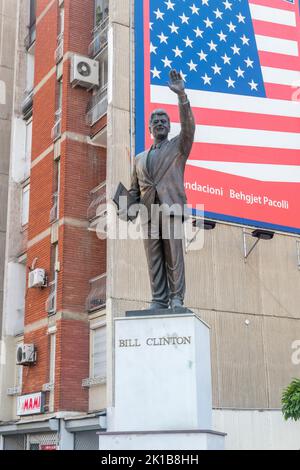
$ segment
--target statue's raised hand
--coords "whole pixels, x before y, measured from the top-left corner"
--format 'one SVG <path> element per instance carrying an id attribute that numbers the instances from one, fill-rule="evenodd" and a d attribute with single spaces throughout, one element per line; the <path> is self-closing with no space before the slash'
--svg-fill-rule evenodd
<path id="1" fill-rule="evenodd" d="M 185 88 L 184 84 L 184 80 L 182 78 L 180 73 L 179 73 L 174 69 L 173 71 L 172 69 L 169 75 L 170 79 L 169 84 L 169 88 L 174 92 L 177 94 L 181 94 L 184 93 Z"/>

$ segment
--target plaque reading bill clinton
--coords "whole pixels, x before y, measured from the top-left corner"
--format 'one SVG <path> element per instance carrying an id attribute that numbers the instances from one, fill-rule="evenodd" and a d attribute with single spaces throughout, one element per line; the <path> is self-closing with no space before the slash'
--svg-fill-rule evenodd
<path id="1" fill-rule="evenodd" d="M 170 119 L 167 113 L 162 109 L 157 109 L 152 112 L 149 123 L 149 130 L 154 140 L 152 147 L 136 156 L 134 164 L 129 192 L 131 200 L 140 205 L 141 218 L 144 229 L 144 244 L 147 261 L 152 294 L 151 310 L 182 307 L 184 303 L 185 289 L 185 275 L 182 236 L 182 227 L 186 202 L 184 183 L 184 176 L 185 166 L 193 144 L 195 129 L 195 123 L 189 101 L 185 92 L 184 82 L 181 76 L 176 70 L 171 70 L 169 86 L 172 91 L 178 95 L 178 100 L 181 128 L 181 133 L 169 141 L 168 137 L 170 130 Z M 122 217 L 122 210 L 118 213 Z"/>

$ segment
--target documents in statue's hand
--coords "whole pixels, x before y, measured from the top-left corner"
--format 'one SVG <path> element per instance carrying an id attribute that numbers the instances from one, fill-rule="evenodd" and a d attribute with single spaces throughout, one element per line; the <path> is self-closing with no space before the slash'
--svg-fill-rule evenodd
<path id="1" fill-rule="evenodd" d="M 138 205 L 136 201 L 123 184 L 120 182 L 118 185 L 116 192 L 113 198 L 113 201 L 116 205 L 118 209 L 118 213 L 119 217 L 123 220 L 129 221 L 134 221 L 138 215 Z M 134 205 L 137 207 L 130 210 L 130 207 Z"/>

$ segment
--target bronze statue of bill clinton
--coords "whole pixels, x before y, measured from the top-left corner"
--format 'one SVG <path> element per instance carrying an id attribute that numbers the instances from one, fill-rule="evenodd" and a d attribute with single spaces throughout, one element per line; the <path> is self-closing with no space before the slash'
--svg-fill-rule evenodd
<path id="1" fill-rule="evenodd" d="M 147 208 L 149 216 L 146 221 L 146 230 L 148 230 L 148 238 L 143 239 L 147 259 L 152 295 L 151 309 L 175 308 L 183 306 L 185 291 L 185 275 L 182 237 L 174 236 L 176 223 L 182 226 L 184 210 L 186 199 L 184 184 L 184 176 L 185 166 L 193 144 L 195 129 L 195 124 L 189 101 L 185 92 L 184 82 L 181 76 L 176 70 L 171 70 L 169 86 L 172 91 L 178 95 L 181 130 L 180 134 L 169 141 L 168 136 L 170 129 L 170 118 L 163 109 L 158 109 L 152 112 L 149 124 L 149 130 L 153 136 L 154 142 L 151 148 L 138 155 L 135 160 L 131 181 L 130 193 L 136 203 L 142 204 Z M 160 211 L 159 217 L 154 219 L 155 207 L 164 208 L 162 214 L 168 213 L 168 236 L 164 236 L 163 231 L 164 219 Z M 178 207 L 172 215 L 173 209 L 168 212 L 165 208 Z"/>

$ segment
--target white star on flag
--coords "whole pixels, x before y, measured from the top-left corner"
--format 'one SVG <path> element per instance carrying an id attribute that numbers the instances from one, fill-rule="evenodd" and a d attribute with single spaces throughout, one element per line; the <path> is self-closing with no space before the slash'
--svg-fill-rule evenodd
<path id="1" fill-rule="evenodd" d="M 217 33 L 217 35 L 218 35 L 220 39 L 218 40 L 226 42 L 226 37 L 228 36 L 224 34 L 222 30 L 221 29 L 220 33 Z"/>
<path id="2" fill-rule="evenodd" d="M 163 34 L 163 32 L 159 35 L 158 36 L 159 40 L 160 38 L 160 43 L 165 43 L 167 44 L 168 37 Z"/>
<path id="3" fill-rule="evenodd" d="M 223 58 L 224 64 L 228 64 L 226 63 L 230 64 L 230 62 L 231 58 L 227 56 L 226 52 L 224 55 L 225 56 L 221 56 L 222 60 Z"/>
<path id="4" fill-rule="evenodd" d="M 240 22 L 245 23 L 245 17 L 241 15 L 243 14 L 239 13 L 239 14 L 235 16 L 238 18 L 239 24 Z"/>
<path id="5" fill-rule="evenodd" d="M 161 71 L 157 70 L 157 69 L 155 66 L 153 70 L 151 70 L 152 75 L 153 73 L 153 78 L 157 78 L 161 79 L 160 78 Z"/>
<path id="6" fill-rule="evenodd" d="M 244 59 L 245 64 L 246 62 L 247 68 L 249 67 L 253 68 L 253 62 L 255 61 L 251 61 L 249 57 L 245 60 Z"/>
<path id="7" fill-rule="evenodd" d="M 251 82 L 248 82 L 249 86 L 250 84 L 251 90 L 256 90 L 257 92 L 257 89 L 258 83 L 255 83 L 253 80 L 253 78 Z"/>
<path id="8" fill-rule="evenodd" d="M 217 8 L 214 12 L 217 20 L 217 18 L 223 19 L 222 18 L 223 12 L 222 12 Z"/>
<path id="9" fill-rule="evenodd" d="M 167 56 L 165 56 L 165 59 L 161 59 L 164 64 L 164 67 L 168 67 L 171 68 L 171 63 L 173 62 L 169 60 Z"/>
<path id="10" fill-rule="evenodd" d="M 215 50 L 213 51 L 217 51 L 217 44 L 213 43 L 212 39 L 209 43 L 206 44 L 210 47 L 210 51 Z"/>
<path id="11" fill-rule="evenodd" d="M 209 4 L 208 0 L 202 0 L 202 5 L 210 6 L 209 5 Z"/>
<path id="12" fill-rule="evenodd" d="M 182 59 L 182 52 L 184 52 L 177 47 L 179 46 L 176 46 L 176 48 L 171 50 L 175 53 L 175 57 L 181 57 Z"/>
<path id="13" fill-rule="evenodd" d="M 233 54 L 237 54 L 240 55 L 240 47 L 239 49 L 235 43 L 234 46 L 231 46 L 232 51 L 233 49 Z"/>
<path id="14" fill-rule="evenodd" d="M 243 77 L 244 79 L 244 75 L 245 71 L 243 71 L 240 67 L 239 65 L 238 69 L 235 69 L 236 74 L 237 72 L 238 77 Z"/>
<path id="15" fill-rule="evenodd" d="M 156 54 L 156 50 L 158 48 L 151 43 L 150 44 L 150 53 L 152 53 Z"/>
<path id="16" fill-rule="evenodd" d="M 245 44 L 249 45 L 249 41 L 250 39 L 245 36 L 245 34 L 240 38 L 242 41 L 244 46 Z"/>
<path id="17" fill-rule="evenodd" d="M 200 30 L 198 26 L 197 27 L 197 28 L 193 30 L 195 32 L 196 36 L 197 37 L 201 37 L 202 39 L 203 35 L 203 32 L 205 31 Z"/>
<path id="18" fill-rule="evenodd" d="M 193 5 L 189 7 L 192 11 L 192 14 L 196 14 L 199 15 L 199 8 L 196 7 L 194 3 Z"/>
<path id="19" fill-rule="evenodd" d="M 234 85 L 235 81 L 230 78 L 232 77 L 227 77 L 229 78 L 225 80 L 227 83 L 228 84 L 228 88 L 230 88 L 230 87 L 234 88 Z"/>
<path id="20" fill-rule="evenodd" d="M 189 65 L 190 71 L 197 71 L 197 64 L 194 64 L 192 60 L 188 63 L 187 62 L 188 67 Z"/>
<path id="21" fill-rule="evenodd" d="M 215 65 L 211 67 L 214 71 L 214 74 L 218 74 L 221 75 L 221 67 L 219 67 L 215 62 Z"/>
<path id="22" fill-rule="evenodd" d="M 205 22 L 206 26 L 207 29 L 208 27 L 212 29 L 213 29 L 212 24 L 213 26 L 213 22 L 207 17 L 207 18 L 206 20 L 202 20 Z"/>
<path id="23" fill-rule="evenodd" d="M 175 3 L 173 3 L 169 0 L 166 2 L 164 2 L 167 6 L 168 11 L 170 9 L 172 9 L 174 12 L 174 9 Z"/>
<path id="24" fill-rule="evenodd" d="M 230 32 L 233 32 L 231 31 L 235 32 L 236 26 L 230 21 L 229 25 L 228 23 L 227 25 L 229 29 Z"/>
<path id="25" fill-rule="evenodd" d="M 226 2 L 222 2 L 224 5 L 226 10 L 229 9 L 231 10 L 232 3 L 228 2 L 228 0 L 224 1 Z"/>
<path id="26" fill-rule="evenodd" d="M 207 61 L 206 56 L 207 58 L 207 54 L 204 53 L 202 49 L 200 53 L 196 53 L 199 55 L 200 61 L 204 60 Z"/>
<path id="27" fill-rule="evenodd" d="M 185 74 L 181 71 L 183 70 L 180 70 L 180 74 L 184 82 L 185 80 L 186 82 L 186 78 L 187 74 Z"/>
<path id="28" fill-rule="evenodd" d="M 183 39 L 184 43 L 185 41 L 186 47 L 190 47 L 193 48 L 192 43 L 193 45 L 193 41 L 189 39 L 188 35 L 186 38 L 187 39 Z"/>
<path id="29" fill-rule="evenodd" d="M 183 25 L 184 23 L 188 24 L 189 18 L 190 17 L 187 17 L 184 13 L 180 16 L 179 14 L 179 18 L 181 19 Z"/>
<path id="30" fill-rule="evenodd" d="M 157 21 L 159 19 L 163 20 L 164 19 L 163 17 L 165 13 L 161 12 L 159 9 L 159 8 L 155 11 L 154 12 L 154 13 L 156 16 Z"/>
<path id="31" fill-rule="evenodd" d="M 171 29 L 171 33 L 175 33 L 178 34 L 178 31 L 179 27 L 174 24 L 174 23 L 173 21 L 172 25 L 167 26 Z"/>
<path id="32" fill-rule="evenodd" d="M 207 84 L 211 85 L 210 81 L 212 80 L 212 77 L 208 77 L 208 76 L 205 72 L 205 75 L 201 77 L 203 79 L 204 83 L 205 84 Z"/>

